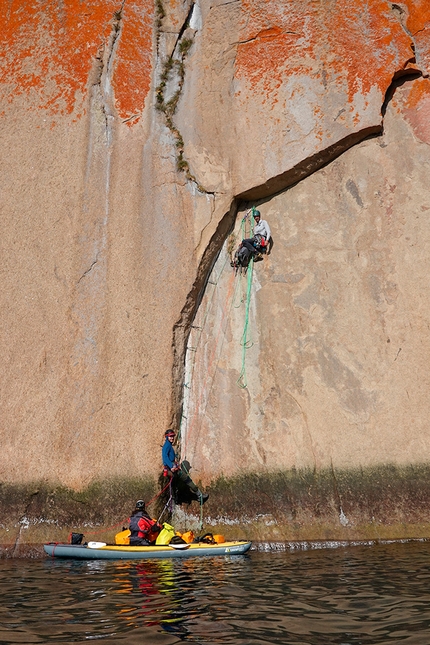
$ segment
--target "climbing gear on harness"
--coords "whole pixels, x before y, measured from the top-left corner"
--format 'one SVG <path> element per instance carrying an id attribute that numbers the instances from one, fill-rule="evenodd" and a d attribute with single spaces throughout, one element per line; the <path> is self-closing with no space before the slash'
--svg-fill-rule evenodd
<path id="1" fill-rule="evenodd" d="M 242 269 L 242 273 L 246 273 L 250 262 L 251 258 L 255 260 L 257 257 L 259 262 L 263 259 L 262 254 L 267 253 L 267 241 L 263 234 L 256 234 L 252 236 L 255 218 L 260 218 L 261 216 L 259 211 L 252 207 L 246 214 L 242 220 L 241 227 L 241 232 L 242 240 L 238 247 L 230 264 L 235 269 L 237 274 L 239 269 Z M 245 237 L 245 222 L 251 213 L 251 236 L 248 238 Z"/>

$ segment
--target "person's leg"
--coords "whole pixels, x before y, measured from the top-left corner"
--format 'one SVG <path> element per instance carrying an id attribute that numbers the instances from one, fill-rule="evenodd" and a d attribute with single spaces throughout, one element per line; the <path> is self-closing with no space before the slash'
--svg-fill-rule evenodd
<path id="1" fill-rule="evenodd" d="M 202 493 L 193 481 L 189 475 L 182 468 L 178 473 L 178 478 L 184 486 L 186 486 L 196 501 L 204 503 L 208 499 L 209 495 Z"/>
<path id="2" fill-rule="evenodd" d="M 194 493 L 198 493 L 198 488 L 187 473 L 182 470 L 179 470 L 177 474 L 178 478 L 182 484 L 186 486 L 188 489 Z"/>
<path id="3" fill-rule="evenodd" d="M 242 245 L 246 248 L 252 253 L 254 254 L 256 250 L 254 245 L 253 242 L 253 238 L 251 239 L 250 238 L 242 240 Z"/>

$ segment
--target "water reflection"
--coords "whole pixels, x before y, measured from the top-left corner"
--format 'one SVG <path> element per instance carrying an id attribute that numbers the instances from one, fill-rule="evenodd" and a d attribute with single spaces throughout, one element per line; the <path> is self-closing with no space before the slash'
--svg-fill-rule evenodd
<path id="1" fill-rule="evenodd" d="M 207 632 L 208 624 L 213 622 L 214 615 L 220 612 L 225 601 L 222 589 L 230 578 L 236 576 L 239 568 L 247 562 L 247 557 L 232 556 L 228 558 L 200 560 L 195 559 L 151 561 L 137 564 L 123 563 L 116 563 L 116 571 L 115 580 L 118 586 L 116 594 L 125 594 L 125 603 L 117 603 L 118 615 L 127 621 L 129 627 L 136 628 L 143 624 L 149 626 L 158 625 L 165 632 L 176 635 L 180 640 L 187 640 L 191 634 L 203 638 Z M 218 616 L 217 634 L 221 631 L 223 625 Z M 231 602 L 231 590 L 229 596 Z"/>
<path id="2" fill-rule="evenodd" d="M 184 595 L 178 587 L 175 580 L 174 563 L 168 560 L 163 561 L 149 561 L 132 565 L 128 563 L 118 563 L 115 580 L 118 585 L 116 594 L 125 594 L 125 603 L 117 603 L 119 617 L 125 620 L 128 628 L 136 628 L 143 624 L 149 626 L 159 625 L 164 631 L 181 632 L 182 619 L 180 615 L 181 605 Z"/>
<path id="3" fill-rule="evenodd" d="M 222 558 L 147 561 L 143 562 L 69 561 L 0 561 L 0 644 L 31 643 L 80 643 L 95 640 L 112 643 L 167 645 L 184 642 L 206 645 L 259 645 L 263 644 L 298 645 L 376 645 L 383 644 L 428 645 L 430 641 L 430 546 L 425 543 L 295 553 L 260 553 Z"/>

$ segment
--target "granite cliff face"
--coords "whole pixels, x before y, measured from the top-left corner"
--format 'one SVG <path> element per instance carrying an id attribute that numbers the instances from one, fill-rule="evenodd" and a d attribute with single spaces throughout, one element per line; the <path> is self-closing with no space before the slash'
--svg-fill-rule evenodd
<path id="1" fill-rule="evenodd" d="M 427 362 L 429 342 L 426 332 L 429 312 L 426 294 L 430 284 L 426 263 L 430 250 L 428 215 L 430 207 L 427 179 L 429 165 L 428 128 L 422 129 L 422 112 L 429 108 L 429 80 L 418 79 L 398 87 L 384 117 L 384 132 L 359 144 L 290 189 L 264 201 L 259 208 L 270 223 L 274 242 L 271 253 L 261 262 L 254 265 L 247 321 L 248 276 L 233 276 L 226 247 L 215 265 L 190 338 L 188 360 L 191 388 L 184 424 L 187 456 L 207 473 L 232 474 L 253 462 L 259 470 L 299 467 L 358 467 L 385 462 L 403 464 L 427 461 L 430 448 L 425 401 L 428 393 Z"/>
<path id="2" fill-rule="evenodd" d="M 2 446 L 0 480 L 8 482 L 54 481 L 79 489 L 94 480 L 124 475 L 158 474 L 161 434 L 172 423 L 182 430 L 182 449 L 204 481 L 244 471 L 420 463 L 429 460 L 427 421 L 429 311 L 428 301 L 430 120 L 430 6 L 423 0 L 394 3 L 383 0 L 277 1 L 164 0 L 28 3 L 18 0 L 7 4 L 0 65 L 2 268 Z M 272 227 L 274 245 L 268 258 L 254 266 L 249 323 L 253 344 L 246 352 L 247 389 L 237 385 L 242 363 L 245 277 L 235 276 L 229 264 L 243 214 L 255 203 Z"/>

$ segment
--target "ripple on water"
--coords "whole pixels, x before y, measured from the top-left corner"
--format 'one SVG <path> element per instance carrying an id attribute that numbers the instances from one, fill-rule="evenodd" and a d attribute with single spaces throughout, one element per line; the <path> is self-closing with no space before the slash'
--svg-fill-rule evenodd
<path id="1" fill-rule="evenodd" d="M 95 640 L 112 643 L 168 645 L 185 641 L 205 645 L 258 645 L 262 644 L 297 645 L 378 645 L 383 644 L 430 645 L 430 544 L 412 543 L 298 552 L 264 553 L 254 552 L 245 556 L 140 562 L 0 560 L 0 644 L 31 643 L 81 643 Z"/>

